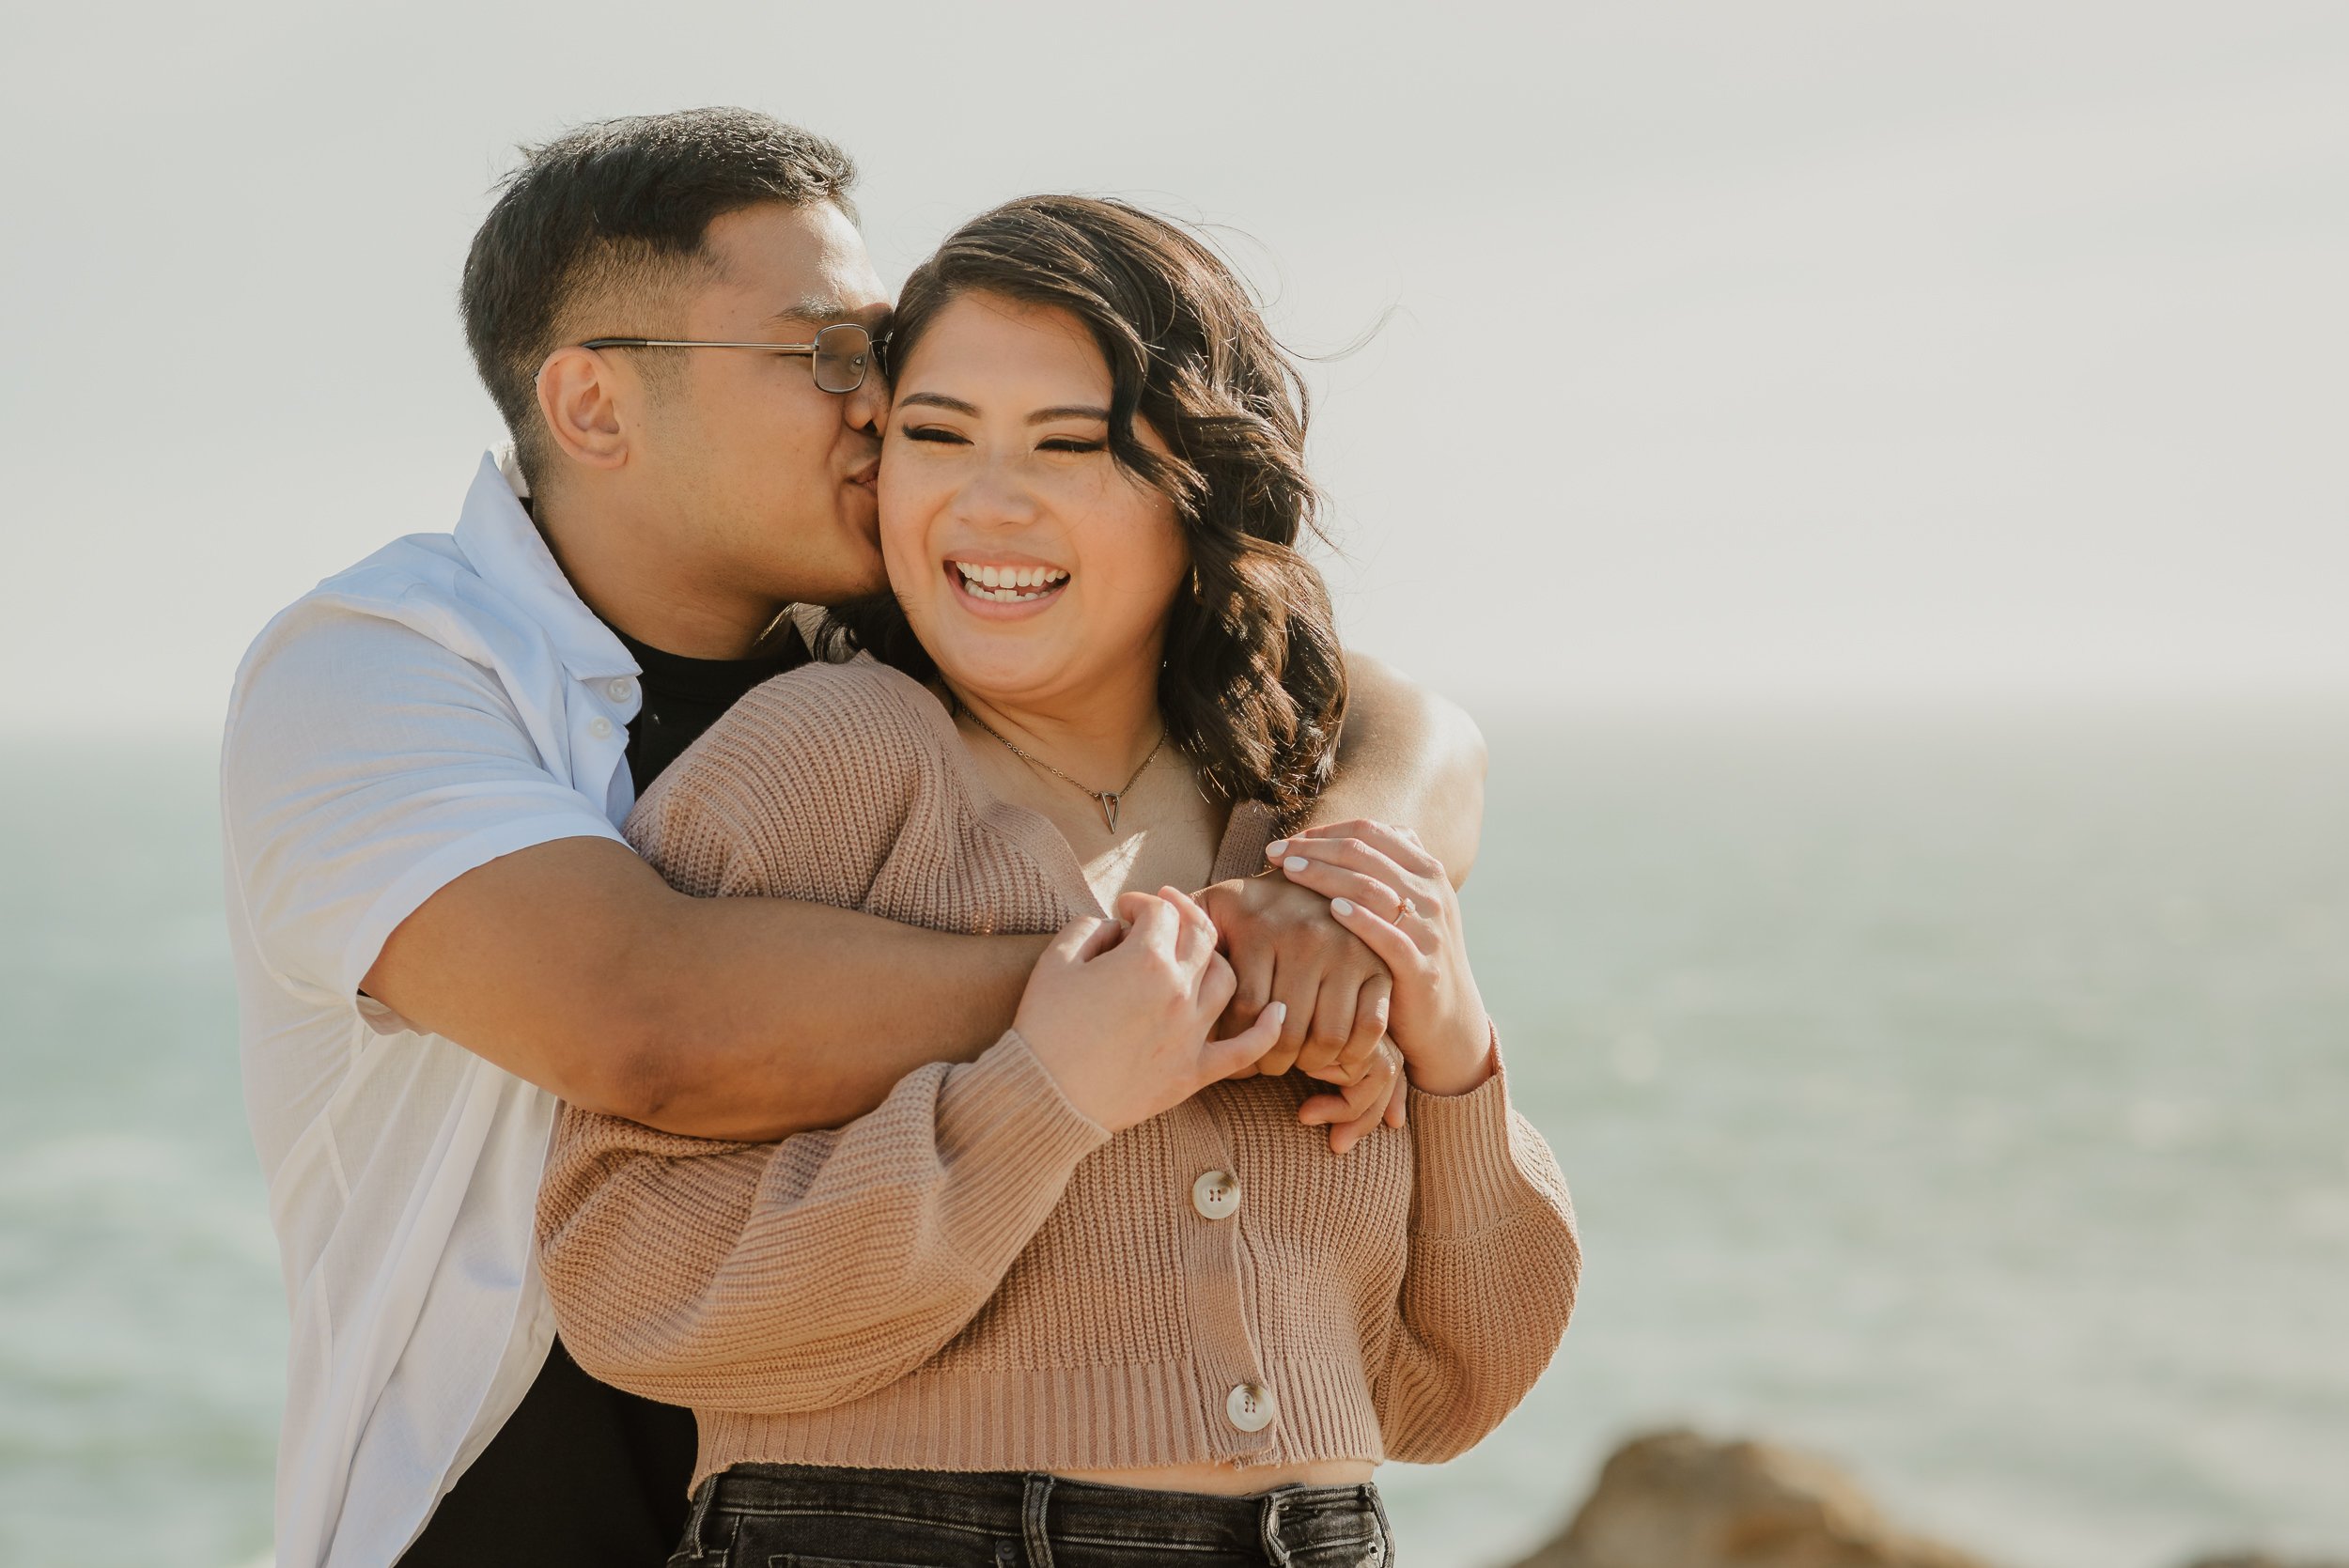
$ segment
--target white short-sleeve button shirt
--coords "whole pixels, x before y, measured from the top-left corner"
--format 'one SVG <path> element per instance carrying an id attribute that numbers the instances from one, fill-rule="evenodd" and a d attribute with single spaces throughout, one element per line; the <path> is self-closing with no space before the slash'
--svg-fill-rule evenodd
<path id="1" fill-rule="evenodd" d="M 226 722 L 221 780 L 226 896 L 241 1016 L 241 1055 L 250 1124 L 267 1178 L 293 1326 L 278 1464 L 275 1532 L 281 1565 L 392 1564 L 529 1389 L 553 1339 L 552 1317 L 533 1264 L 532 1216 L 555 1104 L 552 1095 L 441 1037 L 418 1032 L 357 989 L 391 931 L 441 886 L 492 859 L 544 842 L 581 836 L 614 838 L 632 801 L 625 728 L 639 707 L 636 662 L 570 588 L 494 459 L 485 458 L 453 533 L 401 538 L 298 599 L 265 628 L 238 671 Z"/>

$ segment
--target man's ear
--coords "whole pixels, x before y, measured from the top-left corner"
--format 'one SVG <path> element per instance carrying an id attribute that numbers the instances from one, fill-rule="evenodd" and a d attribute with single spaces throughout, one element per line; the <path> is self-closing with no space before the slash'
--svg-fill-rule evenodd
<path id="1" fill-rule="evenodd" d="M 567 346 L 552 352 L 541 367 L 535 382 L 539 410 L 553 443 L 565 458 L 590 468 L 617 469 L 628 459 L 629 434 L 622 403 L 634 384 L 618 364 L 595 350 Z"/>

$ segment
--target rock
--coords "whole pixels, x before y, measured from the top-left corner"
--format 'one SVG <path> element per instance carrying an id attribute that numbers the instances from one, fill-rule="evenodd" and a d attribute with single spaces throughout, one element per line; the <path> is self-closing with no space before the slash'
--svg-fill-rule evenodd
<path id="1" fill-rule="evenodd" d="M 1893 1530 L 1853 1480 L 1827 1461 L 1762 1442 L 1715 1442 L 1689 1431 L 1674 1430 L 1633 1438 L 1606 1462 L 1593 1493 L 1563 1533 L 1518 1565 L 1522 1568 L 1984 1568 L 1982 1560 L 1959 1550 Z"/>

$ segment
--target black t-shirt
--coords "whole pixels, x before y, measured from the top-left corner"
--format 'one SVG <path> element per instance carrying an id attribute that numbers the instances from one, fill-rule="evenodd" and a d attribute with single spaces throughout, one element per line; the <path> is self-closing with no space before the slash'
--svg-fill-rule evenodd
<path id="1" fill-rule="evenodd" d="M 613 629 L 641 668 L 642 709 L 630 725 L 626 755 L 638 794 L 738 700 L 766 680 L 809 660 L 810 653 L 796 626 L 786 621 L 773 651 L 745 660 L 717 660 L 683 657 L 654 648 Z"/>
<path id="2" fill-rule="evenodd" d="M 507 1568 L 516 1564 L 560 1562 L 566 1568 L 659 1568 L 678 1542 L 689 1512 L 687 1490 L 695 1459 L 696 1431 L 690 1410 L 659 1404 L 599 1383 L 579 1368 L 558 1339 L 543 1369 L 510 1418 L 436 1509 L 425 1530 L 401 1557 L 399 1568 Z M 646 645 L 614 629 L 641 668 L 642 708 L 630 726 L 626 756 L 638 794 L 739 699 L 770 677 L 809 660 L 810 653 L 795 626 L 786 625 L 775 651 L 738 661 L 685 658 Z"/>

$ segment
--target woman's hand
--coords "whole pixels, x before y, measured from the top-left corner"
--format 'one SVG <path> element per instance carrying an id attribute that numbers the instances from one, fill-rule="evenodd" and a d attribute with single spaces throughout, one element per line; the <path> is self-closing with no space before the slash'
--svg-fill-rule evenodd
<path id="1" fill-rule="evenodd" d="M 1408 831 L 1364 819 L 1311 828 L 1268 846 L 1268 857 L 1279 863 L 1288 879 L 1330 898 L 1331 915 L 1385 963 L 1392 979 L 1387 1032 L 1403 1054 L 1410 1082 L 1424 1093 L 1450 1096 L 1474 1089 L 1493 1073 L 1490 1025 L 1468 961 L 1456 894 L 1442 866 Z"/>
<path id="2" fill-rule="evenodd" d="M 1234 971 L 1216 949 L 1217 932 L 1201 907 L 1178 890 L 1164 887 L 1157 895 L 1128 892 L 1115 904 L 1118 920 L 1079 920 L 1062 930 L 1035 965 L 1014 1022 L 1072 1105 L 1112 1134 L 1171 1109 L 1243 1064 L 1262 1057 L 1278 1037 L 1286 1009 L 1273 1002 L 1245 1032 L 1225 1040 L 1207 1037 L 1235 990 Z"/>

